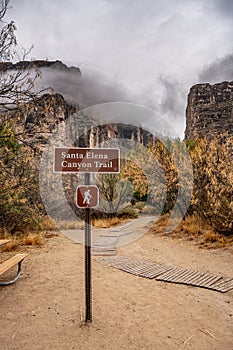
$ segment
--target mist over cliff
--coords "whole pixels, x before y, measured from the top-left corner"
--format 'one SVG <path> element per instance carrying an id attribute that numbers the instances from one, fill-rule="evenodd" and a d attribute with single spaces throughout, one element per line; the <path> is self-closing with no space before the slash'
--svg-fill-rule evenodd
<path id="1" fill-rule="evenodd" d="M 120 101 L 130 102 L 129 94 L 123 88 L 107 79 L 102 75 L 95 72 L 89 72 L 81 73 L 80 75 L 75 72 L 56 70 L 49 68 L 42 68 L 42 75 L 41 79 L 37 81 L 36 85 L 38 89 L 46 87 L 51 87 L 54 92 L 62 94 L 66 101 L 71 104 L 77 105 L 82 109 L 100 103 Z"/>

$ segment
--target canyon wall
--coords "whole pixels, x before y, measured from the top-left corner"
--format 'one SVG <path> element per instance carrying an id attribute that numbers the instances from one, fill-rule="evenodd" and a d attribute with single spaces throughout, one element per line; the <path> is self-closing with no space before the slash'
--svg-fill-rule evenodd
<path id="1" fill-rule="evenodd" d="M 186 121 L 185 140 L 191 140 L 204 137 L 211 138 L 214 136 L 218 137 L 226 133 L 233 135 L 233 81 L 231 82 L 224 82 L 211 85 L 207 83 L 205 84 L 197 84 L 191 88 L 188 97 L 188 102 L 186 112 Z"/>

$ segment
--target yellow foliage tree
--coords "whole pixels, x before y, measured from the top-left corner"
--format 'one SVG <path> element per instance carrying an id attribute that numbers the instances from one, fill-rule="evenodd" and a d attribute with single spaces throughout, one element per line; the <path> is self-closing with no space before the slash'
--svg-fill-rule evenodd
<path id="1" fill-rule="evenodd" d="M 194 171 L 194 193 L 192 201 L 192 205 L 197 214 L 206 221 L 217 231 L 226 234 L 233 234 L 233 136 L 226 136 L 218 139 L 215 138 L 211 140 L 205 139 L 196 140 L 194 143 L 189 145 Z"/>

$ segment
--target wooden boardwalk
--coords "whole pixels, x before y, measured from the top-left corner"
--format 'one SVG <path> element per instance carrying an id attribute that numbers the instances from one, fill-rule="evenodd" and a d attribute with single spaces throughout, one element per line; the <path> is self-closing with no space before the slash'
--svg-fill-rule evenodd
<path id="1" fill-rule="evenodd" d="M 137 260 L 125 257 L 119 256 L 114 257 L 107 257 L 99 258 L 96 260 L 104 262 L 108 265 L 124 271 L 141 277 L 150 278 L 154 278 L 159 281 L 163 281 L 167 282 L 183 284 L 195 286 L 209 289 L 224 293 L 229 291 L 233 289 L 233 278 L 225 278 L 220 275 L 214 275 L 182 268 L 180 268 L 158 264 L 146 261 Z"/>
<path id="2" fill-rule="evenodd" d="M 124 224 L 120 226 L 114 228 L 104 229 L 93 229 L 93 232 L 100 231 L 98 238 L 93 241 L 91 251 L 93 256 L 94 255 L 104 256 L 109 255 L 117 255 L 117 247 L 123 245 L 128 244 L 128 243 L 138 239 L 146 233 L 152 225 L 155 219 L 154 217 L 148 216 L 143 216 L 143 215 L 138 218 Z"/>

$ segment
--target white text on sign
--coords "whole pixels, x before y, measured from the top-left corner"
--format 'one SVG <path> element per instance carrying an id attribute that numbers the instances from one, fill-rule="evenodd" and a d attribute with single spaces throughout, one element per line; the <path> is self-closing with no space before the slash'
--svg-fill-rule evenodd
<path id="1" fill-rule="evenodd" d="M 64 172 L 75 173 L 79 172 L 98 173 L 120 173 L 120 153 L 119 149 L 97 148 L 67 148 L 57 147 L 54 149 L 55 153 L 54 172 Z"/>

